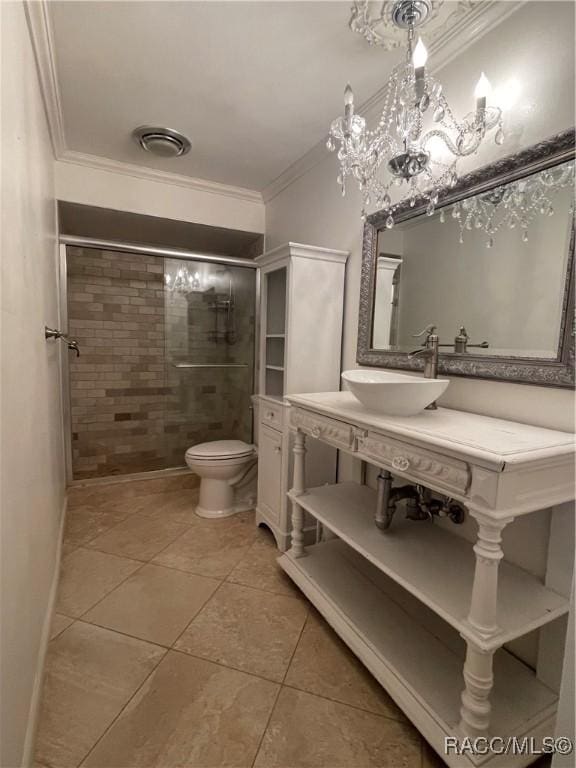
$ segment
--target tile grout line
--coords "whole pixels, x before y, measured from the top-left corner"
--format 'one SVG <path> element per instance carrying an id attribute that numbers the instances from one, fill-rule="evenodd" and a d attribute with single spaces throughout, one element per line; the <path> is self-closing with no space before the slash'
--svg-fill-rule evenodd
<path id="1" fill-rule="evenodd" d="M 85 548 L 102 552 L 109 554 L 114 554 L 120 557 L 125 557 L 136 560 L 140 559 L 133 556 L 131 557 L 127 555 L 119 555 L 116 553 L 100 549 L 92 544 L 102 535 L 107 535 L 113 532 L 118 527 L 124 523 L 137 517 L 143 517 L 147 520 L 152 521 L 157 521 L 156 518 L 152 518 L 140 514 L 142 513 L 135 512 L 128 517 L 121 521 L 117 525 L 105 532 L 95 537 L 85 546 Z M 175 523 L 178 525 L 186 525 L 187 530 L 180 533 L 164 547 L 153 555 L 151 558 L 144 560 L 139 561 L 147 563 L 160 554 L 182 536 L 189 532 L 193 526 L 189 526 L 183 523 Z"/>
<path id="2" fill-rule="evenodd" d="M 299 600 L 299 596 L 273 591 L 230 580 L 234 570 L 242 563 L 258 542 L 257 534 L 248 549 L 225 576 L 219 578 L 219 584 L 211 595 L 204 601 L 199 609 L 171 645 L 165 645 L 98 624 L 83 618 L 133 576 L 137 575 L 145 565 L 153 565 L 186 574 L 216 580 L 211 576 L 155 562 L 153 560 L 194 527 L 194 523 L 177 522 L 181 525 L 186 526 L 186 530 L 149 559 L 143 561 L 136 558 L 128 558 L 140 563 L 140 566 L 83 613 L 80 617 L 72 617 L 62 614 L 73 620 L 72 624 L 78 621 L 142 642 L 149 643 L 164 651 L 157 663 L 143 682 L 132 695 L 104 732 L 95 742 L 82 760 L 83 763 L 96 746 L 120 717 L 130 703 L 170 651 L 247 675 L 278 686 L 278 690 L 273 703 L 256 750 L 252 764 L 256 761 L 283 688 L 300 692 L 328 701 L 395 722 L 402 722 L 390 716 L 302 689 L 285 682 L 290 668 L 310 618 L 309 601 L 305 600 L 306 616 L 281 681 L 271 679 L 258 674 L 191 653 L 175 647 L 181 638 L 223 586 L 227 584 L 262 593 Z M 129 514 L 106 531 L 100 533 L 76 547 L 122 557 L 126 556 L 103 551 L 86 545 L 103 535 L 112 531 L 126 521 L 139 516 L 149 519 L 158 519 L 157 515 L 151 515 L 141 511 L 136 511 Z M 424 744 L 420 738 L 420 763 L 423 768 L 424 754 Z M 66 629 L 62 631 L 52 639 L 58 638 Z"/>
<path id="3" fill-rule="evenodd" d="M 144 563 L 151 563 L 182 572 L 209 578 L 221 578 L 219 577 L 210 576 L 192 571 L 186 571 L 180 568 L 159 563 L 155 563 L 154 559 L 160 555 L 180 538 L 193 529 L 196 523 L 188 523 L 182 520 L 176 523 L 185 526 L 189 529 L 181 533 L 164 547 L 147 560 L 142 560 L 132 556 L 120 555 L 116 553 L 106 551 L 93 546 L 93 542 L 101 536 L 106 535 L 112 532 L 123 523 L 136 517 L 141 516 L 151 520 L 159 519 L 153 515 L 148 515 L 142 512 L 137 511 L 130 513 L 124 518 L 106 530 L 97 534 L 93 537 L 79 544 L 72 550 L 66 554 L 66 557 L 81 548 L 113 555 L 120 557 L 124 557 Z M 242 556 L 238 562 L 234 564 L 230 572 L 223 578 L 227 579 L 232 572 L 240 563 L 244 556 Z M 251 549 L 257 539 L 257 534 L 256 532 L 254 541 L 250 543 L 249 549 Z"/>
<path id="4" fill-rule="evenodd" d="M 267 594 L 273 595 L 277 597 L 283 597 L 300 602 L 299 598 L 296 596 L 289 595 L 272 592 L 268 590 L 264 590 L 253 586 L 244 584 L 237 582 L 228 581 L 228 577 L 224 577 L 223 582 L 228 585 L 233 586 L 239 587 L 251 590 L 257 592 L 263 592 Z"/>
<path id="5" fill-rule="evenodd" d="M 54 614 L 55 616 L 58 612 L 58 615 L 63 616 L 71 620 L 70 624 L 61 630 L 55 635 L 48 640 L 48 645 L 62 635 L 66 631 L 72 627 L 79 619 L 74 618 L 60 612 L 55 611 Z"/>
<path id="6" fill-rule="evenodd" d="M 89 545 L 101 536 L 110 533 L 117 527 L 139 513 L 135 512 L 132 512 L 122 519 L 105 530 L 86 540 L 80 543 L 72 550 L 65 555 L 63 559 L 73 552 L 80 548 L 84 548 L 99 551 L 103 551 Z M 100 512 L 104 510 L 96 510 L 96 512 Z M 115 553 L 106 553 L 110 555 Z"/>
<path id="7" fill-rule="evenodd" d="M 164 652 L 153 667 L 149 673 L 142 682 L 136 689 L 109 724 L 102 733 L 96 740 L 83 757 L 78 764 L 78 768 L 83 765 L 93 751 L 115 724 L 135 697 L 150 679 L 169 652 L 169 649 L 167 649 L 162 646 L 159 646 Z"/>
<path id="8" fill-rule="evenodd" d="M 306 615 L 292 653 L 286 667 L 282 680 L 279 685 L 276 697 L 270 711 L 270 713 L 257 746 L 251 766 L 251 768 L 254 768 L 256 761 L 261 750 L 264 739 L 268 730 L 282 690 L 284 687 L 284 683 L 302 637 L 310 616 L 308 608 Z"/>
<path id="9" fill-rule="evenodd" d="M 142 682 L 137 688 L 103 732 L 89 749 L 78 764 L 78 767 L 82 766 L 93 751 L 120 718 L 132 701 L 155 673 L 160 665 L 165 659 L 169 653 L 176 653 L 188 658 L 193 658 L 199 661 L 216 665 L 224 669 L 240 673 L 261 680 L 270 684 L 278 686 L 278 692 L 273 705 L 272 704 L 270 715 L 271 716 L 282 687 L 282 683 L 265 678 L 250 672 L 225 665 L 221 663 L 203 658 L 172 647 L 168 647 L 157 644 L 149 643 L 163 650 L 164 652 L 152 669 Z M 149 642 L 115 630 L 107 630 L 107 631 L 144 642 Z M 82 623 L 88 624 L 92 626 L 100 626 L 78 619 Z M 268 726 L 269 718 L 263 731 L 263 736 Z M 259 752 L 260 742 L 255 754 Z"/>
<path id="10" fill-rule="evenodd" d="M 380 712 L 375 712 L 372 710 L 347 702 L 332 698 L 326 695 L 300 688 L 296 685 L 283 682 L 281 687 L 296 691 L 315 697 L 322 699 L 341 706 L 348 707 L 355 710 L 401 724 L 408 722 L 405 718 L 403 721 Z"/>
<path id="11" fill-rule="evenodd" d="M 121 480 L 102 483 L 92 483 L 88 485 L 70 485 L 66 487 L 67 496 L 72 492 L 76 491 L 75 495 L 82 496 L 86 494 L 90 499 L 90 491 L 96 490 L 96 496 L 99 489 L 114 489 L 118 487 L 123 488 L 129 487 L 133 483 L 146 483 L 160 480 L 169 481 L 171 478 L 145 478 L 129 480 Z M 179 487 L 164 489 L 160 491 L 150 492 L 149 490 L 131 495 L 127 495 L 125 499 L 138 499 L 144 497 L 148 497 L 176 491 L 198 491 L 200 487 L 200 483 L 197 485 L 188 488 L 183 486 Z M 173 476 L 178 478 L 178 475 Z"/>
<path id="12" fill-rule="evenodd" d="M 200 608 L 177 637 L 174 641 L 170 647 L 171 650 L 178 650 L 175 646 L 188 629 L 208 604 L 216 595 L 219 591 L 225 582 L 224 580 L 221 580 L 219 584 L 212 594 L 206 599 Z"/>
<path id="13" fill-rule="evenodd" d="M 264 682 L 281 687 L 281 683 L 277 680 L 270 679 L 256 673 L 225 664 L 222 662 L 196 655 L 182 649 L 174 647 L 172 647 L 167 650 L 175 653 L 206 663 L 215 665 L 223 669 L 235 672 L 252 677 Z"/>
<path id="14" fill-rule="evenodd" d="M 60 611 L 55 611 L 75 620 L 82 620 L 85 615 L 99 604 L 103 600 L 114 592 L 119 587 L 125 583 L 131 576 L 139 572 L 146 564 L 145 562 L 133 560 L 139 563 L 138 567 L 124 578 L 101 597 L 81 614 L 74 617 Z M 100 552 L 100 550 L 92 550 L 88 549 L 88 551 L 95 551 Z M 104 554 L 111 554 L 109 553 L 101 553 Z M 123 559 L 129 559 L 128 557 Z"/>
<path id="15" fill-rule="evenodd" d="M 141 642 L 153 645 L 167 652 L 170 651 L 227 669 L 254 677 L 260 680 L 303 693 L 368 714 L 401 724 L 406 721 L 347 702 L 342 701 L 290 684 L 284 682 L 296 650 L 292 654 L 282 681 L 271 679 L 255 672 L 239 668 L 214 659 L 198 655 L 172 645 L 167 645 L 138 636 L 116 629 L 111 628 L 83 618 L 78 618 L 73 620 L 71 624 L 59 633 L 58 637 L 75 623 L 81 623 L 100 628 L 113 633 Z M 194 618 L 177 638 L 176 643 L 194 620 Z M 299 636 L 296 646 L 297 649 L 304 627 Z M 203 606 L 211 599 L 212 595 Z"/>
<path id="16" fill-rule="evenodd" d="M 184 532 L 154 555 L 154 559 L 155 558 L 161 555 L 173 544 L 182 536 L 183 536 L 188 533 L 192 530 L 194 529 L 194 524 L 193 524 L 189 526 L 189 530 Z M 233 569 L 239 563 L 237 563 L 233 566 L 232 571 Z M 252 542 L 249 548 L 252 548 L 251 547 L 254 542 Z M 180 569 L 174 568 L 176 569 L 174 570 L 182 570 Z M 163 563 L 159 563 L 157 564 L 161 564 Z M 197 574 L 195 575 L 199 575 L 201 574 Z M 170 566 L 165 566 L 168 567 Z"/>
<path id="17" fill-rule="evenodd" d="M 147 514 L 136 510 L 135 512 L 129 512 L 124 518 L 113 525 L 106 530 L 99 533 L 84 542 L 79 544 L 76 549 L 90 544 L 101 536 L 110 532 L 123 523 L 137 515 L 141 515 L 150 519 L 158 519 L 153 515 L 145 515 Z M 99 507 L 104 505 L 85 504 L 77 506 L 90 506 L 97 512 L 106 512 L 106 509 L 100 510 Z M 147 498 L 148 496 L 161 495 L 175 491 L 164 491 L 157 494 L 145 494 L 141 497 L 133 497 L 133 499 Z M 183 521 L 178 523 L 189 527 L 193 527 L 194 523 L 187 523 Z M 69 513 L 74 513 L 74 508 L 69 509 Z M 111 503 L 116 503 L 120 504 L 120 502 L 108 502 Z M 179 489 L 182 490 L 189 490 L 187 489 Z"/>
<path id="18" fill-rule="evenodd" d="M 272 590 L 253 586 L 242 582 L 229 580 L 229 577 L 226 576 L 225 583 L 237 586 L 245 587 L 269 595 L 281 597 L 285 597 L 297 600 L 301 600 L 299 595 L 288 594 L 285 592 L 276 592 Z"/>
<path id="19" fill-rule="evenodd" d="M 96 626 L 103 626 L 85 619 L 86 614 L 93 610 L 103 601 L 109 597 L 118 589 L 122 586 L 133 576 L 137 575 L 145 566 L 152 566 L 158 568 L 163 568 L 190 576 L 194 576 L 219 582 L 218 586 L 212 594 L 206 600 L 201 606 L 198 612 L 203 609 L 207 601 L 211 598 L 225 581 L 216 577 L 211 577 L 200 574 L 191 573 L 153 562 L 153 560 L 141 561 L 134 558 L 124 558 L 133 560 L 140 563 L 139 567 L 120 582 L 109 592 L 104 595 L 94 604 L 78 617 L 72 617 L 65 614 L 68 618 L 74 618 Z M 105 554 L 114 554 L 91 548 L 86 548 L 90 551 L 96 551 Z M 143 640 L 142 638 L 124 633 L 116 629 L 110 631 L 117 631 L 128 636 Z M 163 647 L 169 648 L 172 646 L 162 646 Z M 124 557 L 119 555 L 113 555 L 119 557 Z M 153 642 L 147 640 L 145 642 Z"/>
<path id="20" fill-rule="evenodd" d="M 82 623 L 101 628 L 112 633 L 138 641 L 153 645 L 164 652 L 150 672 L 126 702 L 104 731 L 97 739 L 84 756 L 78 765 L 82 765 L 96 747 L 118 720 L 134 698 L 157 670 L 158 667 L 170 652 L 176 653 L 187 658 L 192 658 L 205 663 L 212 664 L 226 670 L 249 676 L 278 687 L 278 690 L 258 744 L 252 764 L 253 767 L 277 704 L 278 699 L 283 688 L 293 690 L 358 711 L 398 723 L 402 722 L 382 714 L 373 712 L 355 705 L 335 700 L 320 694 L 310 692 L 285 683 L 285 680 L 299 644 L 310 615 L 309 613 L 305 620 L 297 641 L 281 681 L 270 679 L 256 673 L 228 665 L 218 661 L 193 654 L 181 649 L 160 644 L 116 630 L 101 626 L 82 619 L 76 619 L 73 623 Z M 421 747 L 423 751 L 423 742 Z"/>
<path id="21" fill-rule="evenodd" d="M 172 650 L 170 646 L 163 645 L 163 644 L 156 641 L 152 641 L 135 635 L 130 634 L 127 632 L 111 628 L 83 618 L 75 619 L 75 623 L 78 622 L 110 632 L 139 642 L 155 646 L 160 649 L 166 651 Z"/>
<path id="22" fill-rule="evenodd" d="M 286 684 L 285 681 L 306 627 L 310 618 L 309 605 L 307 600 L 304 606 L 307 612 L 306 616 L 281 682 L 267 678 L 246 670 L 240 669 L 175 648 L 174 646 L 210 601 L 218 592 L 224 584 L 230 584 L 246 588 L 258 592 L 269 592 L 259 588 L 228 581 L 229 577 L 234 569 L 243 559 L 242 557 L 226 576 L 220 579 L 220 582 L 214 592 L 207 598 L 198 611 L 178 636 L 172 646 L 168 646 L 105 627 L 101 627 L 105 630 L 153 645 L 164 651 L 156 664 L 142 683 L 133 693 L 108 726 L 87 752 L 80 764 L 84 763 L 96 747 L 118 720 L 134 698 L 154 673 L 170 651 L 194 658 L 204 662 L 209 663 L 247 675 L 278 686 L 277 694 L 271 707 L 269 716 L 256 749 L 252 763 L 253 766 L 260 751 L 278 702 L 279 697 L 283 687 L 295 690 L 329 701 L 361 711 L 398 722 L 393 718 L 389 718 L 385 715 L 381 715 L 344 702 L 340 702 L 318 694 L 312 694 L 308 691 Z M 147 564 L 152 564 L 170 569 L 170 566 L 165 566 L 149 561 L 139 561 L 141 565 L 99 600 L 80 617 L 69 617 L 73 622 L 79 622 L 99 627 L 102 626 L 82 618 L 113 592 L 120 587 L 132 576 L 136 575 Z M 420 745 L 421 765 L 424 758 L 422 740 Z M 276 596 L 298 598 L 288 595 L 279 595 L 270 591 Z M 172 569 L 184 573 L 190 573 L 179 569 Z M 207 578 L 204 574 L 192 574 Z"/>
<path id="23" fill-rule="evenodd" d="M 174 642 L 178 642 L 177 641 L 196 617 L 203 609 L 208 601 L 212 598 L 224 583 L 236 584 L 233 582 L 228 582 L 228 578 L 232 572 L 242 561 L 245 555 L 243 555 L 240 559 L 224 577 L 216 577 L 194 572 L 186 571 L 170 566 L 155 562 L 154 559 L 188 532 L 187 530 L 180 534 L 173 540 L 147 560 L 140 560 L 136 558 L 109 552 L 92 547 L 88 545 L 100 536 L 110 532 L 127 520 L 128 520 L 142 513 L 136 512 L 129 515 L 108 530 L 99 534 L 77 547 L 71 552 L 67 553 L 67 556 L 80 549 L 85 549 L 88 551 L 95 551 L 110 555 L 127 559 L 140 563 L 139 567 L 111 589 L 88 608 L 79 616 L 72 617 L 67 614 L 61 613 L 69 618 L 76 620 L 83 618 L 88 613 L 98 606 L 102 601 L 108 597 L 121 586 L 131 577 L 140 572 L 145 565 L 153 565 L 157 567 L 164 567 L 184 574 L 202 577 L 203 578 L 209 578 L 220 581 L 220 583 L 214 593 L 204 602 L 196 615 L 190 621 L 187 626 Z M 248 586 L 249 585 L 238 584 L 240 586 L 269 594 L 277 595 L 279 594 L 270 591 Z M 251 550 L 254 542 L 249 547 Z M 94 623 L 88 621 L 85 623 Z M 96 623 L 95 626 L 101 626 Z M 170 646 L 161 646 L 164 647 L 172 647 Z"/>

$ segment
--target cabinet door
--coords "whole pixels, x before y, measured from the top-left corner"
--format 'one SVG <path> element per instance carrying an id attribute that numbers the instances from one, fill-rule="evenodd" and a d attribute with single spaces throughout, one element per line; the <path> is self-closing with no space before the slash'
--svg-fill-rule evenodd
<path id="1" fill-rule="evenodd" d="M 261 425 L 259 437 L 258 494 L 258 507 L 260 512 L 270 518 L 273 522 L 277 523 L 280 517 L 281 501 L 282 453 L 282 433 Z"/>

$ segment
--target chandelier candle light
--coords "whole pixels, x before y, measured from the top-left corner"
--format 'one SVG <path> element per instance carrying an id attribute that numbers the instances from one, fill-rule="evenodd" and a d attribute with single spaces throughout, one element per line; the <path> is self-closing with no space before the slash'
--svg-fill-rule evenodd
<path id="1" fill-rule="evenodd" d="M 393 25 L 407 30 L 407 52 L 405 61 L 394 68 L 384 89 L 382 114 L 375 130 L 367 130 L 366 119 L 355 113 L 352 87 L 347 84 L 344 95 L 345 115 L 332 122 L 327 143 L 328 150 L 333 151 L 338 147 L 339 172 L 338 180 L 344 196 L 347 176 L 351 176 L 358 184 L 363 200 L 362 217 L 366 217 L 368 207 L 374 206 L 387 212 L 386 227 L 394 227 L 394 214 L 398 207 L 408 199 L 413 207 L 420 196 L 426 201 L 428 216 L 433 214 L 442 189 L 455 186 L 458 180 L 456 168 L 458 159 L 475 154 L 489 131 L 496 129 L 495 142 L 502 145 L 504 139 L 501 110 L 488 104 L 491 85 L 483 72 L 475 88 L 476 109 L 460 121 L 456 120 L 444 95 L 441 84 L 426 71 L 427 49 L 420 38 L 414 47 L 415 28 L 425 22 L 431 10 L 429 0 L 398 0 L 390 4 Z M 406 190 L 394 204 L 390 192 L 393 184 Z M 449 159 L 432 150 L 434 141 L 449 151 Z M 432 124 L 425 130 L 425 121 Z"/>

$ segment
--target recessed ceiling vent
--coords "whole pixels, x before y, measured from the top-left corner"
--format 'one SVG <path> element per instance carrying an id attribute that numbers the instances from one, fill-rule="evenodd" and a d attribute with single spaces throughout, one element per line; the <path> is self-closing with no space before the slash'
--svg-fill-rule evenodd
<path id="1" fill-rule="evenodd" d="M 181 156 L 187 154 L 191 148 L 191 143 L 185 136 L 176 131 L 162 127 L 152 126 L 141 126 L 133 131 L 133 137 L 140 147 L 146 151 L 164 158 Z"/>

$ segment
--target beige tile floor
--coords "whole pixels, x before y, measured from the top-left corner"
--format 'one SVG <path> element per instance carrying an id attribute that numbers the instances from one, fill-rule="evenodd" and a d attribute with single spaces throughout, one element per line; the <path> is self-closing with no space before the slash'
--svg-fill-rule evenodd
<path id="1" fill-rule="evenodd" d="M 255 528 L 252 513 L 220 521 L 205 521 L 192 514 L 198 493 L 189 477 L 80 487 L 70 491 L 61 580 L 48 657 L 36 752 L 36 768 L 71 768 L 82 765 L 97 768 L 214 768 L 218 766 L 272 768 L 441 768 L 442 764 L 383 691 L 276 565 L 277 552 L 270 534 Z"/>

